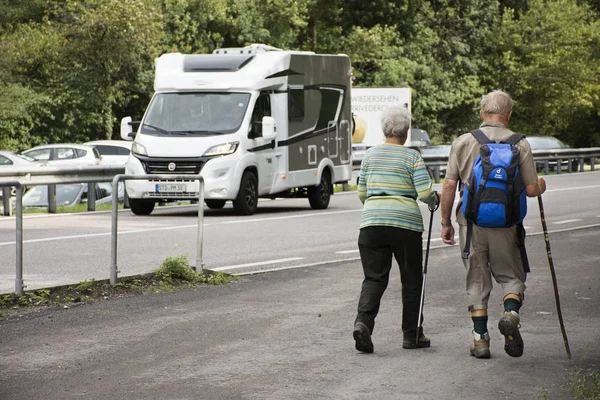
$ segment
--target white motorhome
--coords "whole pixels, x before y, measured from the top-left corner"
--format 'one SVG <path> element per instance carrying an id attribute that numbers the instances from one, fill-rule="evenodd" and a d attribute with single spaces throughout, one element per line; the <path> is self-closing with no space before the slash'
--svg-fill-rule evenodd
<path id="1" fill-rule="evenodd" d="M 131 155 L 126 165 L 126 174 L 201 174 L 205 182 L 204 195 L 206 205 L 211 208 L 222 208 L 230 199 L 237 214 L 250 215 L 256 211 L 258 197 L 308 197 L 311 208 L 324 209 L 328 207 L 334 184 L 350 181 L 352 175 L 351 156 L 351 109 L 350 105 L 351 65 L 347 55 L 322 55 L 311 52 L 286 51 L 263 45 L 253 45 L 245 48 L 216 49 L 212 54 L 186 55 L 178 53 L 164 54 L 155 60 L 154 95 L 136 131 L 129 116 L 121 120 L 121 137 L 130 140 L 135 137 Z M 198 183 L 192 180 L 127 180 L 126 184 L 131 210 L 138 215 L 149 215 L 153 210 L 156 202 L 198 198 Z"/>

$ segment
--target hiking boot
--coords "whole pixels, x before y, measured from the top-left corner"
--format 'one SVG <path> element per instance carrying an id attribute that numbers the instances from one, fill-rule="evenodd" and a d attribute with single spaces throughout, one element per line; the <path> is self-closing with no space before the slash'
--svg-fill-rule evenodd
<path id="1" fill-rule="evenodd" d="M 524 344 L 519 331 L 520 325 L 520 318 L 518 313 L 514 311 L 505 312 L 503 316 L 498 323 L 498 327 L 501 333 L 505 338 L 505 352 L 512 357 L 518 357 L 522 356 L 524 349 Z"/>
<path id="2" fill-rule="evenodd" d="M 490 353 L 490 340 L 489 333 L 479 334 L 473 331 L 474 337 L 474 344 L 470 351 L 471 356 L 478 358 L 486 358 L 484 359 L 490 358 L 491 354 Z"/>
<path id="3" fill-rule="evenodd" d="M 355 348 L 359 351 L 366 353 L 373 353 L 374 347 L 371 339 L 371 335 L 367 326 L 360 322 L 356 322 L 354 328 L 353 337 L 355 341 Z"/>
<path id="4" fill-rule="evenodd" d="M 421 326 L 419 329 L 419 336 L 417 341 L 416 331 L 408 331 L 404 333 L 403 340 L 403 349 L 407 349 L 426 348 L 431 346 L 430 339 L 426 337 L 423 333 L 423 329 Z"/>

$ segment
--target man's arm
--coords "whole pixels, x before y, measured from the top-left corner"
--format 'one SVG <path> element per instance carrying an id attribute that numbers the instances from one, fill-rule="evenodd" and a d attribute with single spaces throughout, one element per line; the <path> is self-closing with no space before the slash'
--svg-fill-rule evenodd
<path id="1" fill-rule="evenodd" d="M 446 178 L 443 185 L 441 200 L 440 206 L 441 206 L 442 239 L 444 243 L 451 245 L 455 244 L 454 236 L 455 232 L 451 220 L 451 215 L 455 197 L 458 181 L 456 180 Z"/>

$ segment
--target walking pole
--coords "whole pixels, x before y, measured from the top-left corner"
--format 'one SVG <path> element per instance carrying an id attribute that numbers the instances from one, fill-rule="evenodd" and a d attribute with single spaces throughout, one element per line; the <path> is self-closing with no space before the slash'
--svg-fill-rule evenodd
<path id="1" fill-rule="evenodd" d="M 433 220 L 434 213 L 439 206 L 439 202 L 434 208 L 428 207 L 431 213 L 430 217 L 428 235 L 425 258 L 423 269 L 423 280 L 420 301 L 417 329 L 416 338 L 416 343 L 418 347 L 420 329 L 422 325 L 421 321 L 424 302 L 426 279 L 427 270 L 429 254 L 431 237 Z"/>
<path id="2" fill-rule="evenodd" d="M 557 312 L 559 320 L 561 330 L 565 346 L 566 351 L 569 359 L 571 359 L 571 354 L 563 319 L 560 304 L 558 288 L 554 266 L 551 251 L 548 232 L 546 224 L 544 211 L 542 199 L 541 194 L 538 198 L 538 202 L 540 211 L 540 215 L 543 229 L 546 248 L 548 260 L 552 278 L 554 290 Z"/>

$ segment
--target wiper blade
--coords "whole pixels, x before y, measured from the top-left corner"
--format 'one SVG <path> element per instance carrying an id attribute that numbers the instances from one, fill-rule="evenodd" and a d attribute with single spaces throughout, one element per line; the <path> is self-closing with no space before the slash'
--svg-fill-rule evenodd
<path id="1" fill-rule="evenodd" d="M 144 123 L 142 125 L 153 129 L 159 132 L 167 134 L 171 134 L 171 132 L 159 127 L 153 126 L 154 125 Z"/>
<path id="2" fill-rule="evenodd" d="M 205 130 L 186 130 L 184 131 L 175 131 L 171 132 L 172 134 L 185 136 L 198 135 L 207 135 L 207 136 L 223 134 L 221 132 Z"/>

